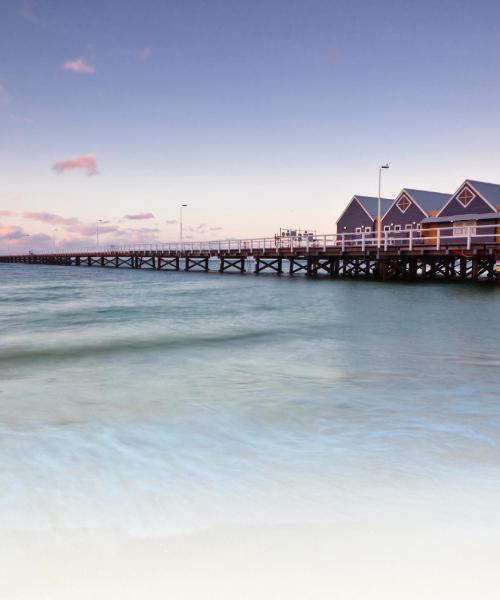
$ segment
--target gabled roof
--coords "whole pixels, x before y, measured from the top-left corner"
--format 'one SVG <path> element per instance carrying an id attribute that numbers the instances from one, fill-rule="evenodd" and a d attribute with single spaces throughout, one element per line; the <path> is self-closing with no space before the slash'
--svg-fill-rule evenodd
<path id="1" fill-rule="evenodd" d="M 403 191 L 407 193 L 424 212 L 429 213 L 429 211 L 440 210 L 445 204 L 451 198 L 452 194 L 429 191 L 419 190 L 404 188 Z"/>
<path id="2" fill-rule="evenodd" d="M 495 208 L 500 202 L 500 184 L 496 184 L 471 180 L 465 180 L 469 185 L 478 192 L 480 196 L 481 196 Z"/>
<path id="3" fill-rule="evenodd" d="M 462 188 L 467 185 L 475 191 L 492 209 L 492 211 L 496 211 L 497 207 L 500 203 L 500 184 L 496 184 L 466 179 L 458 188 L 457 190 L 445 205 L 441 208 L 440 213 L 441 213 Z"/>
<path id="4" fill-rule="evenodd" d="M 354 197 L 362 206 L 365 210 L 373 219 L 377 217 L 378 213 L 378 197 L 371 197 L 367 196 L 355 195 Z M 393 202 L 393 199 L 381 198 L 381 215 L 383 215 L 385 211 Z"/>
<path id="5" fill-rule="evenodd" d="M 337 224 L 345 213 L 351 204 L 355 201 L 362 207 L 369 217 L 373 220 L 377 217 L 378 213 L 378 197 L 373 197 L 357 195 L 354 195 L 352 199 L 349 202 L 346 207 L 337 220 Z M 393 203 L 393 199 L 381 198 L 381 215 L 383 215 L 389 206 Z"/>
<path id="6" fill-rule="evenodd" d="M 386 215 L 399 200 L 403 194 L 407 195 L 417 206 L 422 212 L 428 216 L 430 211 L 440 211 L 453 195 L 446 193 L 442 193 L 422 190 L 418 190 L 407 188 L 403 188 L 394 201 L 383 215 L 384 219 Z"/>

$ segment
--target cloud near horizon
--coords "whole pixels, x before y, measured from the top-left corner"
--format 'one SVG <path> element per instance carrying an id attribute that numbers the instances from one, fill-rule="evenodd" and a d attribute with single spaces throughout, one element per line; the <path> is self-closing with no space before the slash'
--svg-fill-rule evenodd
<path id="1" fill-rule="evenodd" d="M 63 70 L 78 73 L 94 74 L 96 70 L 95 67 L 81 58 L 76 58 L 72 60 L 66 61 L 63 65 Z"/>
<path id="2" fill-rule="evenodd" d="M 51 168 L 60 174 L 69 171 L 79 169 L 85 170 L 88 176 L 98 175 L 96 157 L 92 154 L 85 154 L 87 155 L 82 155 L 63 160 L 57 161 Z"/>
<path id="3" fill-rule="evenodd" d="M 154 219 L 154 214 L 149 212 L 149 213 L 128 214 L 124 216 L 124 219 L 129 220 L 141 220 Z"/>
<path id="4" fill-rule="evenodd" d="M 62 217 L 62 216 L 47 212 L 24 212 L 21 216 L 25 219 L 38 221 L 44 223 L 56 225 L 69 226 L 75 225 L 79 223 L 79 219 L 75 217 Z"/>

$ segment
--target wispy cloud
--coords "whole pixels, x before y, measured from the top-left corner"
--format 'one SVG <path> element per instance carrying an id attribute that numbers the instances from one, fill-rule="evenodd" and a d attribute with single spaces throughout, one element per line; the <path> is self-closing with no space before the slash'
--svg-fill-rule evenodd
<path id="1" fill-rule="evenodd" d="M 178 224 L 178 221 L 174 219 L 172 220 L 166 220 L 166 224 L 169 225 L 174 225 Z"/>
<path id="2" fill-rule="evenodd" d="M 98 175 L 96 157 L 92 154 L 85 154 L 87 155 L 82 155 L 63 160 L 57 161 L 52 167 L 56 172 L 61 173 L 72 170 L 81 169 L 85 170 L 88 176 Z"/>
<path id="3" fill-rule="evenodd" d="M 76 58 L 71 60 L 67 61 L 63 64 L 63 70 L 78 73 L 90 74 L 94 74 L 96 70 L 95 67 L 83 59 L 81 58 Z"/>
<path id="4" fill-rule="evenodd" d="M 45 28 L 47 26 L 47 22 L 39 14 L 39 10 L 40 8 L 34 0 L 21 0 L 19 10 L 19 15 L 23 18 L 35 25 L 37 25 Z"/>
<path id="5" fill-rule="evenodd" d="M 141 60 L 145 60 L 150 57 L 152 52 L 152 48 L 150 46 L 142 48 L 139 52 L 139 57 Z"/>
<path id="6" fill-rule="evenodd" d="M 118 237 L 118 241 L 122 243 L 126 241 L 132 243 L 155 242 L 159 239 L 158 235 L 160 230 L 156 227 L 144 227 L 140 228 L 130 228 L 117 230 L 116 234 Z"/>
<path id="7" fill-rule="evenodd" d="M 0 83 L 0 104 L 4 104 L 8 103 L 10 99 L 10 95 L 8 90 L 6 86 L 4 84 Z"/>
<path id="8" fill-rule="evenodd" d="M 223 229 L 223 227 L 219 226 L 215 226 L 217 227 L 210 227 L 209 230 L 210 231 L 214 232 L 219 231 Z"/>
<path id="9" fill-rule="evenodd" d="M 8 241 L 8 240 L 12 240 L 19 239 L 27 235 L 21 227 L 13 225 L 4 225 L 0 224 L 0 239 Z"/>
<path id="10" fill-rule="evenodd" d="M 68 232 L 75 233 L 84 236 L 95 236 L 97 229 L 97 223 L 83 223 L 79 222 L 71 225 L 66 228 Z M 118 227 L 112 226 L 99 225 L 99 234 L 102 235 L 119 231 Z"/>
<path id="11" fill-rule="evenodd" d="M 32 118 L 20 115 L 10 114 L 9 116 L 11 120 L 22 123 L 28 125 L 34 124 L 34 120 Z"/>
<path id="12" fill-rule="evenodd" d="M 55 214 L 47 212 L 24 212 L 21 216 L 25 219 L 34 220 L 39 222 L 46 223 L 53 225 L 70 226 L 75 225 L 79 223 L 79 219 L 75 217 L 65 217 Z"/>
<path id="13" fill-rule="evenodd" d="M 206 229 L 206 224 L 201 224 L 197 226 L 189 226 L 185 228 L 189 232 L 197 234 L 201 234 L 205 233 Z"/>
<path id="14" fill-rule="evenodd" d="M 0 210 L 0 217 L 14 217 L 18 214 L 9 210 Z"/>
<path id="15" fill-rule="evenodd" d="M 149 212 L 149 213 L 128 214 L 124 216 L 124 219 L 131 220 L 141 220 L 154 219 L 154 214 Z"/>

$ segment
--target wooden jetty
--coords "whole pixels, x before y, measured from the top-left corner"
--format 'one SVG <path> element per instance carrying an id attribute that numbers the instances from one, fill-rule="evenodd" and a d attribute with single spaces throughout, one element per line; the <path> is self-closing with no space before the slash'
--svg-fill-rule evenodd
<path id="1" fill-rule="evenodd" d="M 385 281 L 434 281 L 438 280 L 481 281 L 500 284 L 500 236 L 492 238 L 489 231 L 483 235 L 477 231 L 458 240 L 440 235 L 421 237 L 420 230 L 406 231 L 399 239 L 385 234 L 380 242 L 371 234 L 337 234 L 317 236 L 311 240 L 268 238 L 198 242 L 147 244 L 102 248 L 97 247 L 0 255 L 0 263 L 19 263 L 37 265 L 50 265 L 141 269 L 146 268 L 169 271 L 218 271 L 222 273 L 251 271 L 257 275 L 264 273 L 315 276 L 323 275 L 332 278 L 361 278 Z"/>

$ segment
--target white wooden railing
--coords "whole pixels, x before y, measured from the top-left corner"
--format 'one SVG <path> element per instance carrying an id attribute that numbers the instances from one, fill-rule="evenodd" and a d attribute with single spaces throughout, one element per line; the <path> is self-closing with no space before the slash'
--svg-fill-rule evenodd
<path id="1" fill-rule="evenodd" d="M 397 231 L 383 231 L 379 243 L 374 232 L 348 232 L 317 235 L 312 238 L 274 237 L 233 239 L 206 241 L 135 243 L 78 247 L 65 246 L 61 247 L 23 249 L 5 246 L 0 251 L 0 255 L 41 254 L 79 254 L 105 252 L 114 252 L 121 253 L 134 251 L 141 252 L 162 251 L 183 254 L 230 252 L 239 253 L 243 251 L 249 254 L 278 250 L 292 252 L 298 250 L 308 252 L 312 249 L 323 251 L 330 249 L 338 249 L 344 251 L 355 249 L 370 250 L 378 248 L 385 251 L 398 248 L 412 250 L 417 248 L 438 249 L 445 247 L 460 247 L 468 250 L 475 244 L 496 244 L 500 250 L 500 225 L 489 224 L 485 225 L 465 226 L 460 228 L 446 227 L 448 228 L 416 229 Z"/>

